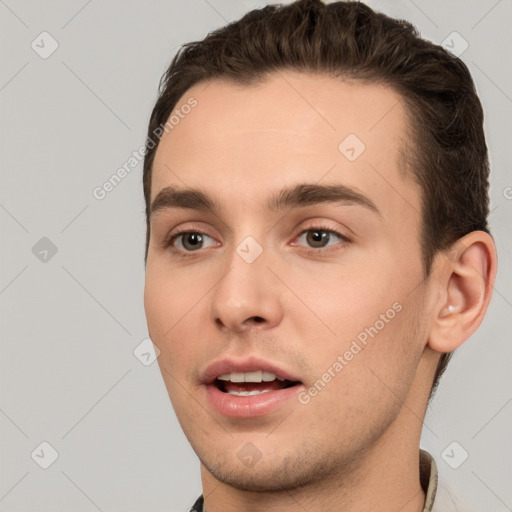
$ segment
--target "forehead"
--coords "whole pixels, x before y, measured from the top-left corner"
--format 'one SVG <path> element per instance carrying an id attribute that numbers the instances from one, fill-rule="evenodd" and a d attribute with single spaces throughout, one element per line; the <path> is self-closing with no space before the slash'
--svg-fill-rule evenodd
<path id="1" fill-rule="evenodd" d="M 173 120 L 158 147 L 153 165 L 152 198 L 164 187 L 172 185 L 212 189 L 217 197 L 231 193 L 231 200 L 249 195 L 253 202 L 261 194 L 262 203 L 265 190 L 278 189 L 295 182 L 319 182 L 340 183 L 359 190 L 365 190 L 386 208 L 397 209 L 403 201 L 417 203 L 417 191 L 411 180 L 404 178 L 403 151 L 407 144 L 409 130 L 405 107 L 400 95 L 388 86 L 355 80 L 349 81 L 326 76 L 284 71 L 269 76 L 266 80 L 244 86 L 223 79 L 197 84 L 186 92 L 175 107 Z M 182 107 L 192 101 L 196 102 L 192 109 Z"/>

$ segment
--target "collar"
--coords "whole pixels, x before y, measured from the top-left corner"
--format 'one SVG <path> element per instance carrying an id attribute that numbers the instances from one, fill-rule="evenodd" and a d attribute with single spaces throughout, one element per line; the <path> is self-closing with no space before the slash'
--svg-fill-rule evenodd
<path id="1" fill-rule="evenodd" d="M 420 449 L 420 461 L 419 465 L 420 475 L 420 483 L 425 494 L 425 504 L 422 512 L 432 512 L 433 506 L 438 484 L 438 473 L 437 466 L 434 459 L 427 451 Z M 203 496 L 201 495 L 190 510 L 189 512 L 205 512 Z"/>
<path id="2" fill-rule="evenodd" d="M 425 503 L 423 512 L 432 512 L 433 507 L 438 485 L 438 472 L 436 463 L 432 456 L 427 451 L 420 449 L 420 483 L 425 494 Z"/>

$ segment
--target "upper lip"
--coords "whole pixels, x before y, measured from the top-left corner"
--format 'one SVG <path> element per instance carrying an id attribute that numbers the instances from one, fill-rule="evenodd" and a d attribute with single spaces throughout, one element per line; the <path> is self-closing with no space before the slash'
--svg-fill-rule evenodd
<path id="1" fill-rule="evenodd" d="M 261 370 L 273 373 L 282 379 L 297 382 L 301 380 L 289 372 L 281 368 L 274 363 L 255 357 L 250 357 L 242 360 L 230 359 L 223 359 L 210 364 L 203 373 L 201 379 L 204 384 L 212 384 L 218 376 L 231 373 L 243 373 Z"/>

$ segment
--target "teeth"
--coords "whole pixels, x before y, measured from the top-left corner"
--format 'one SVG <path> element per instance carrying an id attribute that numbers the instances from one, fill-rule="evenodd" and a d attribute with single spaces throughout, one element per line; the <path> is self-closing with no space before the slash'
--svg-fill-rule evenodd
<path id="1" fill-rule="evenodd" d="M 259 371 L 248 372 L 242 375 L 244 375 L 244 381 L 246 382 L 250 382 L 257 383 L 262 382 L 262 372 L 261 370 Z"/>
<path id="2" fill-rule="evenodd" d="M 276 379 L 282 381 L 286 380 L 270 372 L 259 370 L 260 371 L 255 371 L 243 373 L 238 373 L 234 372 L 227 374 L 219 375 L 217 378 L 218 380 L 229 381 L 237 383 L 246 382 L 256 383 L 265 382 L 270 382 Z"/>
<path id="3" fill-rule="evenodd" d="M 254 390 L 252 391 L 239 391 L 241 392 L 233 391 L 228 391 L 229 394 L 237 396 L 249 396 L 256 395 L 268 392 L 271 390 L 265 390 L 257 391 L 259 390 Z"/>

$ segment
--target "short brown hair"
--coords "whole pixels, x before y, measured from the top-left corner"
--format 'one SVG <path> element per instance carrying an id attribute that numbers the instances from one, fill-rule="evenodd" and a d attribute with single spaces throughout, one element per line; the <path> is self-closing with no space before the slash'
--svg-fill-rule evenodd
<path id="1" fill-rule="evenodd" d="M 483 125 L 483 110 L 467 67 L 463 62 L 439 46 L 420 38 L 416 29 L 406 21 L 393 19 L 358 2 L 336 2 L 325 4 L 320 0 L 300 0 L 288 5 L 270 5 L 250 12 L 240 19 L 208 34 L 204 40 L 185 44 L 179 51 L 161 80 L 158 99 L 150 118 L 143 174 L 147 229 L 146 238 L 146 259 L 150 233 L 151 168 L 157 148 L 152 138 L 156 130 L 165 124 L 179 100 L 188 89 L 199 82 L 221 78 L 248 85 L 262 80 L 272 72 L 289 69 L 386 84 L 399 93 L 405 102 L 412 125 L 411 144 L 414 149 L 406 152 L 412 176 L 422 189 L 422 218 L 421 241 L 425 278 L 430 274 L 435 253 L 448 250 L 460 237 L 474 230 L 489 232 L 487 220 L 489 206 L 488 191 L 489 167 Z M 434 392 L 452 354 L 448 352 L 440 357 L 432 388 Z"/>

